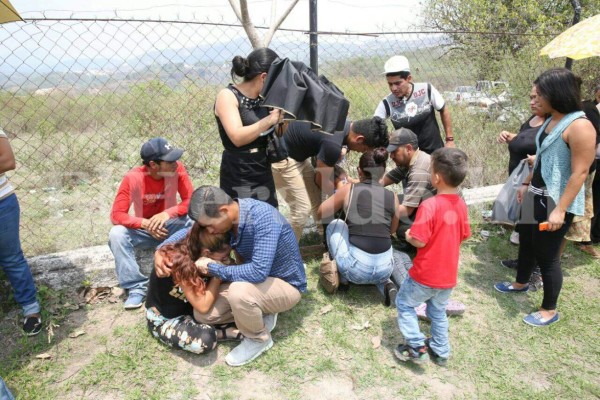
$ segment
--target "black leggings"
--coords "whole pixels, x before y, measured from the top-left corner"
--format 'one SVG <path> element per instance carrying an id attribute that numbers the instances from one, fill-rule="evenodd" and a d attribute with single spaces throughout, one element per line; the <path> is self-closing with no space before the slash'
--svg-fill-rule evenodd
<path id="1" fill-rule="evenodd" d="M 562 286 L 563 276 L 560 263 L 560 247 L 566 233 L 575 215 L 566 212 L 565 222 L 561 228 L 552 232 L 539 230 L 538 224 L 547 220 L 549 215 L 555 207 L 554 203 L 550 197 L 535 195 L 527 192 L 523 201 L 520 221 L 517 227 L 520 243 L 516 283 L 527 284 L 536 265 L 536 261 L 540 268 L 543 282 L 544 295 L 541 307 L 549 311 L 556 309 L 557 302 Z"/>
<path id="2" fill-rule="evenodd" d="M 148 308 L 146 314 L 148 328 L 154 336 L 163 343 L 171 347 L 182 349 L 197 354 L 201 354 L 213 350 L 217 344 L 215 327 L 208 325 L 196 322 L 191 315 L 184 315 L 169 319 L 157 313 L 152 308 Z"/>

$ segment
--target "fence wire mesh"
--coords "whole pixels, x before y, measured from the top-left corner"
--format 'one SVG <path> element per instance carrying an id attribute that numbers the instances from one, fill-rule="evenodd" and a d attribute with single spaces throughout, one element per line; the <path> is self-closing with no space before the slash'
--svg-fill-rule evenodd
<path id="1" fill-rule="evenodd" d="M 9 136 L 19 167 L 8 177 L 17 189 L 22 208 L 21 233 L 24 250 L 28 256 L 106 243 L 110 224 L 108 216 L 118 184 L 129 169 L 140 164 L 139 151 L 141 144 L 152 136 L 163 136 L 186 150 L 182 159 L 195 185 L 217 184 L 222 146 L 220 142 L 213 113 L 214 100 L 218 91 L 231 81 L 230 62 L 234 55 L 245 55 L 252 51 L 243 29 L 237 25 L 172 21 L 36 19 L 27 22 L 0 26 L 0 124 Z M 562 62 L 500 54 L 493 60 L 476 60 L 455 49 L 456 34 L 473 41 L 491 33 L 384 32 L 369 34 L 319 34 L 319 71 L 341 88 L 351 103 L 350 119 L 370 117 L 388 90 L 382 71 L 385 60 L 396 53 L 408 56 L 415 81 L 429 81 L 445 96 L 451 110 L 457 143 L 472 159 L 468 187 L 500 183 L 506 174 L 507 154 L 505 147 L 495 144 L 495 138 L 502 129 L 516 130 L 528 115 L 527 98 L 531 82 L 539 72 L 550 66 L 559 66 Z M 309 63 L 309 36 L 304 32 L 279 30 L 270 46 L 281 56 Z M 470 86 L 463 92 L 454 90 L 460 86 Z M 477 80 L 480 90 L 474 95 Z M 523 40 L 541 39 L 533 36 Z"/>

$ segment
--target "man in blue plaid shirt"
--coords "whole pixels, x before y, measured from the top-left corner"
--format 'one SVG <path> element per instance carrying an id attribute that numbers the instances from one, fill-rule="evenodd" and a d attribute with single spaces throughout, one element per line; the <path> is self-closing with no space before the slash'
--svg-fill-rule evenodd
<path id="1" fill-rule="evenodd" d="M 241 344 L 232 350 L 226 357 L 226 362 L 232 366 L 244 365 L 272 347 L 273 343 L 270 332 L 276 325 L 277 313 L 289 310 L 300 301 L 301 293 L 306 291 L 306 276 L 297 241 L 289 223 L 274 207 L 264 202 L 252 199 L 233 199 L 221 189 L 213 186 L 202 186 L 194 191 L 189 205 L 188 214 L 190 218 L 206 228 L 208 232 L 213 234 L 231 232 L 231 245 L 244 260 L 240 265 L 221 265 L 203 257 L 195 263 L 203 274 L 215 276 L 230 284 L 221 285 L 218 298 L 210 311 L 204 315 L 194 311 L 194 316 L 198 321 L 213 325 L 234 322 L 244 337 Z M 156 262 L 156 274 L 160 277 L 169 275 L 168 265 L 161 260 Z M 175 242 L 185 237 L 190 229 L 184 229 L 171 236 L 164 244 Z"/>

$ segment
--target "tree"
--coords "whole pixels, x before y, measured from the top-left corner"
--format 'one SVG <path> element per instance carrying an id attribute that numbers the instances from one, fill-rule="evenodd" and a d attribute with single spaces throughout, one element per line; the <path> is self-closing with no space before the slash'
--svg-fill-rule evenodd
<path id="1" fill-rule="evenodd" d="M 539 50 L 559 33 L 571 25 L 574 13 L 574 9 L 569 0 L 449 0 L 424 0 L 423 23 L 425 28 L 446 32 L 452 40 L 448 52 L 458 52 L 473 62 L 477 70 L 478 79 L 506 79 L 506 59 L 516 60 L 523 67 L 522 71 L 526 72 L 523 81 L 530 82 L 528 74 L 534 75 L 538 72 L 531 68 L 527 69 L 534 61 L 549 63 L 548 59 L 539 57 Z M 596 0 L 579 0 L 582 8 L 581 20 L 600 12 L 600 2 Z M 580 74 L 590 76 L 599 73 L 598 67 L 593 67 L 594 71 L 587 71 L 592 64 L 587 60 L 583 62 L 576 62 L 574 66 Z"/>
<path id="2" fill-rule="evenodd" d="M 274 34 L 298 2 L 300 0 L 293 0 L 284 12 L 278 19 L 276 16 L 276 12 L 277 0 L 272 0 L 271 15 L 271 25 L 262 40 L 255 26 L 251 20 L 248 8 L 247 0 L 228 0 L 236 16 L 241 23 L 249 39 L 251 44 L 254 49 L 261 47 L 268 47 L 272 39 Z"/>

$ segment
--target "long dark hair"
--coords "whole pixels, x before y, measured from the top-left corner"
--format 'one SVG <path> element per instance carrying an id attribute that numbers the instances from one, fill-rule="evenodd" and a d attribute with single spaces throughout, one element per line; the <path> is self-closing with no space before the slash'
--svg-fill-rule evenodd
<path id="1" fill-rule="evenodd" d="M 384 175 L 385 171 L 386 163 L 388 159 L 388 153 L 386 149 L 382 147 L 377 148 L 363 153 L 359 160 L 359 167 L 362 171 L 365 178 L 378 181 Z"/>
<path id="2" fill-rule="evenodd" d="M 550 106 L 555 110 L 563 114 L 567 114 L 576 111 L 582 110 L 581 101 L 580 85 L 577 82 L 577 78 L 570 70 L 563 68 L 554 68 L 544 72 L 533 82 L 539 95 L 549 102 Z"/>
<path id="3" fill-rule="evenodd" d="M 239 55 L 234 57 L 232 61 L 231 77 L 235 82 L 235 76 L 243 77 L 243 81 L 248 81 L 260 74 L 268 71 L 272 63 L 279 56 L 274 51 L 268 48 L 258 48 L 253 51 L 245 58 Z"/>

